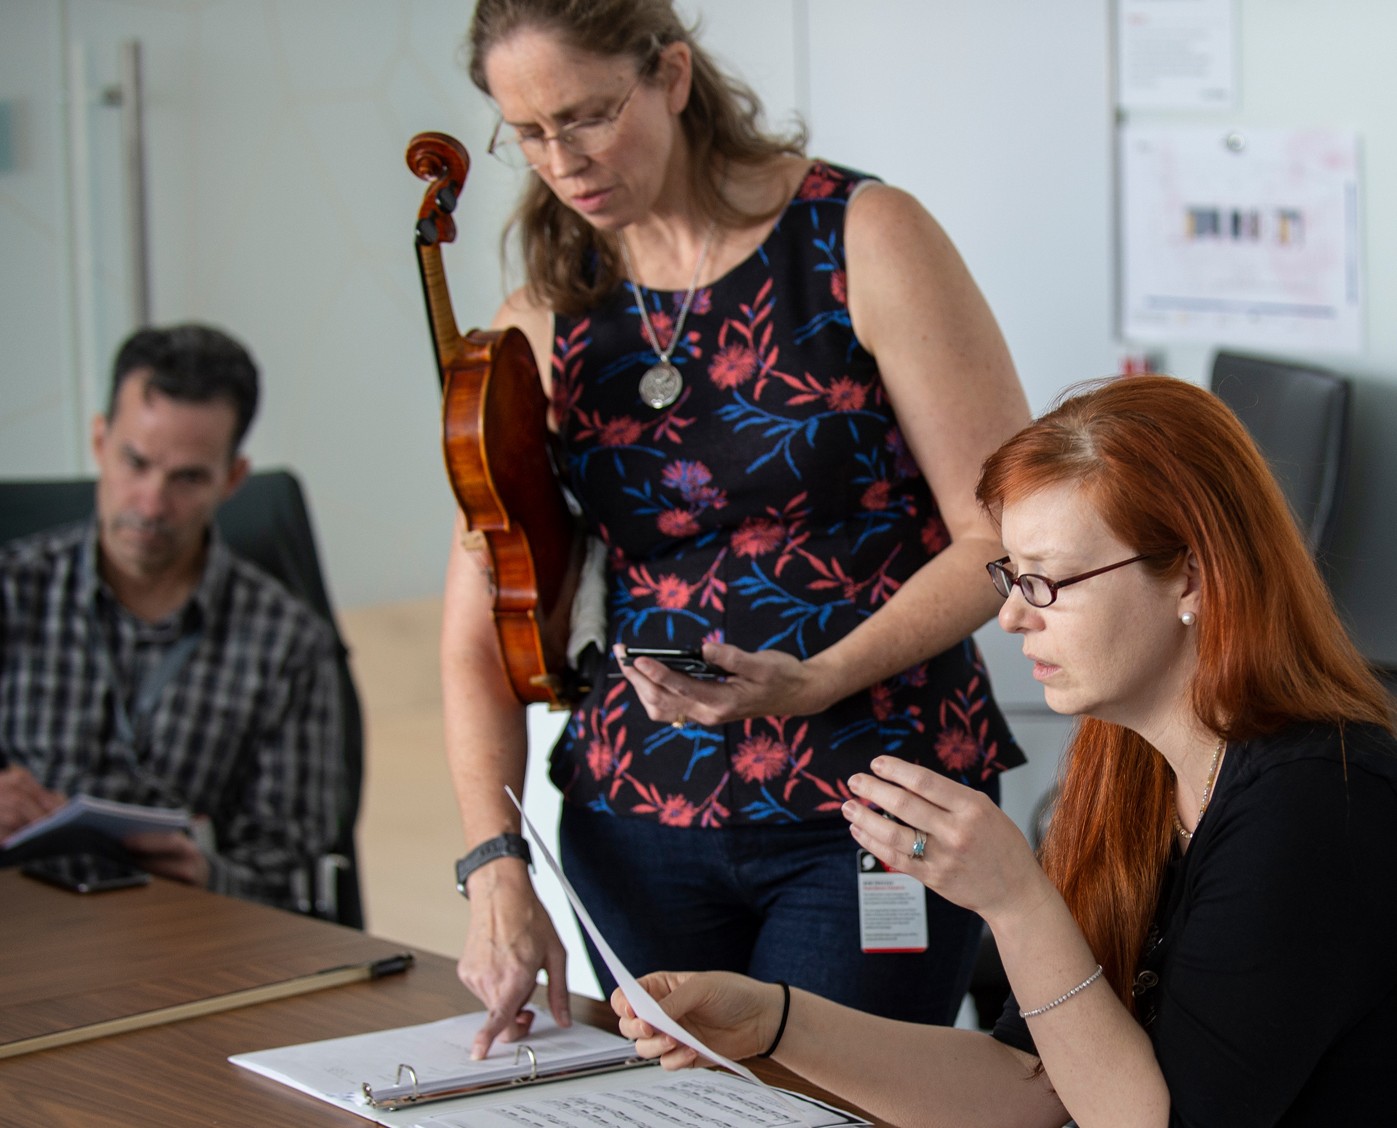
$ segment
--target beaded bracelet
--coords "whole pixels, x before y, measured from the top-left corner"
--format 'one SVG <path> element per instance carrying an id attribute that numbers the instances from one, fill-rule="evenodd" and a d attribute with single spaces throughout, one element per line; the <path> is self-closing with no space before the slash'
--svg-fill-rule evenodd
<path id="1" fill-rule="evenodd" d="M 786 1027 L 789 1014 L 791 997 L 789 985 L 783 981 L 778 981 L 777 985 L 781 987 L 783 992 L 783 1009 L 778 1028 L 772 1042 L 766 1050 L 756 1056 L 769 1059 L 776 1050 L 782 1038 Z"/>
<path id="2" fill-rule="evenodd" d="M 1043 1006 L 1030 1010 L 1020 1010 L 1019 1015 L 1023 1018 L 1030 1018 L 1038 1016 L 1064 1003 L 1090 986 L 1103 975 L 1103 967 L 1099 963 L 1095 969 L 1084 981 L 1061 996 Z"/>

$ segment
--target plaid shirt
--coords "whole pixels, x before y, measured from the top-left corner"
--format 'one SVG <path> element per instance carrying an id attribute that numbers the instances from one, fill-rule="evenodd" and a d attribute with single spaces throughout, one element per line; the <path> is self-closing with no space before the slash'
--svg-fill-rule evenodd
<path id="1" fill-rule="evenodd" d="M 163 807 L 182 807 L 209 818 L 214 835 L 210 889 L 282 906 L 292 906 L 292 873 L 329 849 L 335 840 L 343 781 L 339 692 L 331 631 L 310 609 L 257 567 L 235 556 L 213 531 L 203 580 L 184 608 L 161 623 L 149 624 L 126 612 L 97 573 L 97 526 L 92 522 L 41 533 L 0 547 L 0 762 L 22 765 L 50 790 Z M 137 707 L 135 689 L 181 639 L 193 635 L 198 639 L 147 710 Z"/>

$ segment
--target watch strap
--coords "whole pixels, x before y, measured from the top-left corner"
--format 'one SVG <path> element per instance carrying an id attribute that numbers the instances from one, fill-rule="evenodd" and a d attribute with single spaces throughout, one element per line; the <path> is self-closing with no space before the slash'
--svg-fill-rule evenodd
<path id="1" fill-rule="evenodd" d="M 494 860 L 506 857 L 521 858 L 528 866 L 532 866 L 532 857 L 527 840 L 520 834 L 506 832 L 481 843 L 456 862 L 457 891 L 468 898 L 467 879 L 476 870 Z"/>

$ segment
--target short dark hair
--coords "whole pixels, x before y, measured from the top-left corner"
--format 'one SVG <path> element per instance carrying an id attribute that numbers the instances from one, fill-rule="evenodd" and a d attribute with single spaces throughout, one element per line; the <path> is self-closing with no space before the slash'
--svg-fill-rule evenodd
<path id="1" fill-rule="evenodd" d="M 115 358 L 107 415 L 109 422 L 114 415 L 120 386 L 133 371 L 149 371 L 147 386 L 172 399 L 190 403 L 229 402 L 237 416 L 230 455 L 238 450 L 250 427 L 256 411 L 259 394 L 259 373 L 250 351 L 226 333 L 205 325 L 189 323 L 163 328 L 144 328 L 136 331 L 120 347 Z"/>

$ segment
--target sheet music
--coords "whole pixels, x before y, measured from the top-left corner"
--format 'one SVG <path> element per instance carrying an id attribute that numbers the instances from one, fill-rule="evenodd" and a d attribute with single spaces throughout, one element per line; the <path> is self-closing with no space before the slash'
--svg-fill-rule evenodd
<path id="1" fill-rule="evenodd" d="M 560 1029 L 548 1013 L 536 1013 L 529 1036 L 521 1043 L 496 1043 L 484 1061 L 471 1061 L 472 1042 L 487 1013 L 476 1012 L 430 1023 L 231 1056 L 229 1061 L 382 1125 L 418 1128 L 595 1128 L 599 1124 L 624 1124 L 629 1128 L 675 1128 L 678 1124 L 717 1128 L 831 1128 L 869 1125 L 868 1121 L 809 1097 L 766 1085 L 746 1068 L 714 1052 L 672 1020 L 633 978 L 601 935 L 521 808 L 524 824 L 536 847 L 554 873 L 638 1015 L 732 1072 L 728 1074 L 702 1069 L 667 1073 L 656 1066 L 619 1069 L 551 1081 L 543 1078 L 472 1095 L 425 1101 L 392 1110 L 369 1106 L 362 1091 L 366 1082 L 377 1096 L 415 1075 L 421 1083 L 448 1078 L 478 1083 L 530 1072 L 527 1064 L 515 1059 L 525 1043 L 540 1062 L 561 1057 L 582 1060 L 619 1047 L 623 1059 L 634 1050 L 629 1041 L 583 1023 Z M 408 1077 L 400 1076 L 400 1066 L 412 1068 Z"/>
<path id="2" fill-rule="evenodd" d="M 617 956 L 597 927 L 525 812 L 513 790 L 507 786 L 505 791 L 519 810 L 523 824 L 535 846 L 561 885 L 579 919 L 590 936 L 636 1015 L 653 1027 L 670 1035 L 711 1061 L 733 1072 L 755 1085 L 765 1085 L 750 1070 L 711 1049 L 667 1014 L 653 998 L 642 988 Z M 791 1108 L 805 1116 L 805 1111 L 782 1090 L 770 1089 L 786 1099 Z"/>
<path id="3" fill-rule="evenodd" d="M 525 827 L 545 861 L 562 886 L 573 908 L 638 1017 L 697 1051 L 706 1058 L 757 1084 L 762 1084 L 751 1071 L 707 1047 L 695 1036 L 666 1014 L 656 1001 L 642 988 L 617 956 L 597 927 L 530 820 L 512 789 L 506 786 L 506 792 L 519 810 Z"/>
<path id="4" fill-rule="evenodd" d="M 679 1123 L 719 1128 L 831 1128 L 869 1123 L 816 1100 L 706 1069 L 669 1073 L 652 1066 L 521 1086 L 388 1110 L 368 1106 L 359 1093 L 363 1082 L 386 1089 L 394 1084 L 399 1063 L 411 1064 L 421 1078 L 464 1075 L 484 1081 L 493 1073 L 515 1071 L 516 1044 L 497 1043 L 483 1062 L 469 1058 L 474 1036 L 487 1015 L 476 1012 L 435 1022 L 236 1055 L 229 1059 L 234 1063 L 376 1123 L 396 1128 L 596 1128 L 596 1124 L 625 1124 L 629 1128 L 674 1128 Z M 559 1029 L 547 1013 L 538 1013 L 526 1043 L 542 1058 L 565 1054 L 584 1056 L 631 1044 L 613 1034 L 581 1024 Z"/>
<path id="5" fill-rule="evenodd" d="M 674 1128 L 678 1125 L 701 1125 L 707 1128 L 834 1128 L 838 1126 L 867 1126 L 869 1122 L 819 1101 L 712 1070 L 693 1070 L 669 1073 L 655 1068 L 613 1077 L 602 1076 L 541 1087 L 535 1092 L 506 1094 L 493 1101 L 489 1096 L 473 1099 L 469 1107 L 443 1113 L 440 1106 L 425 1106 L 413 1128 L 595 1128 L 600 1124 L 642 1128 Z"/>
<path id="6" fill-rule="evenodd" d="M 385 1124 L 412 1123 L 423 1115 L 421 1108 L 380 1114 L 366 1106 L 361 1095 L 363 1083 L 371 1085 L 375 1092 L 391 1089 L 396 1084 L 399 1065 L 409 1065 L 424 1084 L 445 1079 L 485 1084 L 529 1074 L 529 1059 L 516 1057 L 521 1043 L 496 1043 L 483 1061 L 471 1060 L 473 1038 L 487 1016 L 483 1011 L 423 1024 L 236 1055 L 230 1061 L 310 1095 Z M 618 1061 L 630 1056 L 631 1044 L 617 1035 L 579 1023 L 560 1029 L 549 1014 L 538 1013 L 526 1042 L 540 1062 L 570 1059 L 586 1062 L 603 1055 Z"/>

